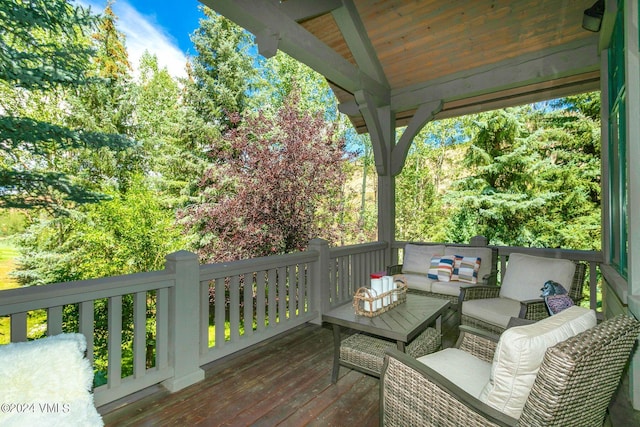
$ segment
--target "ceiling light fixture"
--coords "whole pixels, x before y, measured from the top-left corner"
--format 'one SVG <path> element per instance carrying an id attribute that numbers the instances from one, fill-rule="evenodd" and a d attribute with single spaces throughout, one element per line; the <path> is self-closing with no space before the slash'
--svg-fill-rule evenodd
<path id="1" fill-rule="evenodd" d="M 585 10 L 583 16 L 582 27 L 588 31 L 597 32 L 600 30 L 604 12 L 604 0 L 597 0 L 591 7 Z"/>

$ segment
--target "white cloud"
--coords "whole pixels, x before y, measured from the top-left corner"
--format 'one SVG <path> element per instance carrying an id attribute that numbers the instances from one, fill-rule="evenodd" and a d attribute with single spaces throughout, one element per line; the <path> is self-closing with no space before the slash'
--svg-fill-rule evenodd
<path id="1" fill-rule="evenodd" d="M 114 12 L 118 18 L 117 27 L 125 36 L 129 59 L 136 76 L 140 59 L 145 50 L 157 56 L 160 69 L 166 67 L 170 74 L 175 77 L 187 77 L 185 68 L 187 60 L 186 55 L 178 47 L 176 42 L 170 34 L 157 23 L 154 17 L 143 15 L 124 0 L 120 0 L 113 4 Z M 101 13 L 104 9 L 106 2 L 79 0 L 80 4 L 89 5 L 94 13 Z"/>

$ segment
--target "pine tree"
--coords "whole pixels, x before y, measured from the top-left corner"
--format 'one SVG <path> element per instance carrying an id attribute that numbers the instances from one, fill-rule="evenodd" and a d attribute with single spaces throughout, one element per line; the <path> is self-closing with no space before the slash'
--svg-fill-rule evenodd
<path id="1" fill-rule="evenodd" d="M 445 197 L 453 213 L 448 232 L 448 241 L 464 242 L 476 234 L 487 236 L 492 244 L 514 246 L 559 247 L 575 249 L 598 250 L 600 245 L 600 152 L 599 121 L 590 116 L 600 108 L 592 102 L 594 96 L 587 95 L 557 100 L 537 108 L 533 106 L 520 107 L 480 114 L 475 121 L 477 131 L 466 153 L 464 166 L 470 175 L 458 182 L 456 188 Z"/>
<path id="2" fill-rule="evenodd" d="M 206 18 L 200 20 L 200 25 L 191 38 L 198 55 L 192 59 L 189 73 L 190 83 L 187 87 L 187 101 L 195 110 L 203 122 L 215 126 L 220 130 L 233 126 L 228 117 L 235 113 L 241 113 L 247 109 L 251 101 L 250 95 L 257 78 L 257 72 L 254 66 L 254 58 L 248 53 L 253 41 L 250 34 L 235 24 L 203 5 L 202 10 Z"/>
<path id="3" fill-rule="evenodd" d="M 69 127 L 64 122 L 68 108 L 62 92 L 87 85 L 90 79 L 86 72 L 93 54 L 88 34 L 95 25 L 97 18 L 81 7 L 75 7 L 65 0 L 17 0 L 0 4 L 0 89 L 3 95 L 9 95 L 12 100 L 3 102 L 0 123 L 0 207 L 45 208 L 52 212 L 67 212 L 70 206 L 79 203 L 95 202 L 104 199 L 103 195 L 73 173 L 68 172 L 59 167 L 78 150 L 120 150 L 132 145 L 130 140 L 121 135 L 87 130 L 79 126 Z M 46 113 L 46 108 L 40 109 L 44 114 L 37 114 L 22 107 L 30 103 L 44 105 L 57 110 L 57 114 Z"/>
<path id="4" fill-rule="evenodd" d="M 185 131 L 194 125 L 193 110 L 181 101 L 182 89 L 178 83 L 169 73 L 166 68 L 160 69 L 156 56 L 145 52 L 140 61 L 140 75 L 136 90 L 134 117 L 135 134 L 143 145 L 149 162 L 148 166 L 151 172 L 147 179 L 168 208 L 182 207 L 189 202 L 196 191 L 197 183 L 209 160 L 200 153 L 195 153 L 190 148 L 190 133 Z M 192 129 L 196 134 L 197 129 Z"/>

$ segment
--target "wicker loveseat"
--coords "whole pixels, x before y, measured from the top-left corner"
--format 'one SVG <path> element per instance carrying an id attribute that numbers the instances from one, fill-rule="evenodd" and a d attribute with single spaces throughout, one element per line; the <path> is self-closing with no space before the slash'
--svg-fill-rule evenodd
<path id="1" fill-rule="evenodd" d="M 486 246 L 473 246 L 452 244 L 448 245 L 442 244 L 408 243 L 404 245 L 403 258 L 403 263 L 387 267 L 387 275 L 401 274 L 405 277 L 409 292 L 439 298 L 448 299 L 451 303 L 453 308 L 457 307 L 459 299 L 460 287 L 465 286 L 495 285 L 497 274 L 497 249 Z M 437 261 L 443 258 L 455 258 L 458 262 L 462 259 L 472 259 L 477 260 L 476 270 L 472 276 L 460 277 L 455 269 L 455 265 L 450 266 Z M 442 275 L 438 275 L 438 265 L 444 265 L 444 271 L 448 273 L 445 281 Z"/>
<path id="2" fill-rule="evenodd" d="M 602 426 L 608 405 L 620 381 L 621 375 L 640 332 L 640 322 L 630 316 L 619 316 L 592 327 L 596 316 L 586 322 L 581 307 L 572 307 L 559 314 L 530 325 L 509 328 L 497 341 L 495 336 L 486 335 L 463 326 L 457 348 L 444 350 L 416 360 L 395 350 L 388 350 L 381 377 L 380 398 L 381 426 L 501 426 L 520 425 L 543 426 Z M 564 323 L 568 314 L 574 315 L 571 328 L 565 328 L 558 336 L 554 330 Z M 548 347 L 536 346 L 536 351 L 531 351 L 532 343 L 542 343 Z M 568 311 L 563 318 L 553 319 Z M 515 385 L 512 389 L 505 390 L 506 386 Z M 562 335 L 572 335 L 564 340 Z"/>
<path id="3" fill-rule="evenodd" d="M 544 299 L 540 297 L 543 284 L 548 280 L 553 280 L 562 284 L 566 289 L 568 295 L 577 306 L 583 298 L 583 289 L 585 278 L 586 264 L 560 259 L 543 257 L 517 253 L 511 253 L 501 286 L 477 286 L 461 287 L 459 298 L 461 324 L 483 329 L 498 334 L 504 331 L 511 317 L 516 317 L 532 320 L 539 320 L 550 316 Z"/>

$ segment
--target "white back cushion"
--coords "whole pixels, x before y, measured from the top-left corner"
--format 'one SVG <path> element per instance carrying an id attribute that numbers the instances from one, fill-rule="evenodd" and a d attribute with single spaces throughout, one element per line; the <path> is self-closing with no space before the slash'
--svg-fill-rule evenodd
<path id="1" fill-rule="evenodd" d="M 578 306 L 573 306 L 555 315 L 529 325 L 510 328 L 503 332 L 498 343 L 494 356 L 490 381 L 481 394 L 480 399 L 489 405 L 506 414 L 515 418 L 519 418 L 547 349 L 596 325 L 596 317 L 594 311 Z"/>
<path id="2" fill-rule="evenodd" d="M 437 255 L 444 255 L 444 245 L 426 245 L 406 244 L 404 249 L 402 273 L 416 273 L 427 274 L 432 256 Z"/>
<path id="3" fill-rule="evenodd" d="M 541 298 L 541 289 L 546 281 L 551 280 L 558 282 L 568 290 L 571 285 L 575 271 L 575 264 L 569 260 L 541 257 L 517 253 L 512 253 L 509 257 L 504 278 L 501 285 L 500 296 L 506 298 L 522 301 Z"/>

